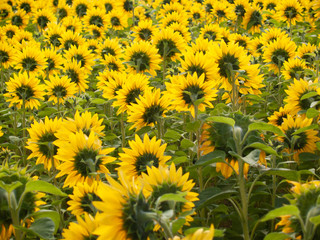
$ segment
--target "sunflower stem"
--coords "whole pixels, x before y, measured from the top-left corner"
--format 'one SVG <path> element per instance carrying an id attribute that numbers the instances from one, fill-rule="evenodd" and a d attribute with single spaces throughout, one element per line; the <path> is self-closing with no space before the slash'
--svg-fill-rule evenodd
<path id="1" fill-rule="evenodd" d="M 124 113 L 121 113 L 120 124 L 121 128 L 122 142 L 122 148 L 125 147 L 125 133 L 124 118 Z"/>
<path id="2" fill-rule="evenodd" d="M 23 97 L 22 104 L 22 134 L 23 135 L 22 138 L 22 159 L 23 165 L 25 168 L 26 164 L 26 150 L 25 146 L 26 130 L 26 112 L 25 101 L 25 97 Z"/>
<path id="3" fill-rule="evenodd" d="M 167 56 L 166 58 L 166 53 L 164 53 L 163 60 L 163 83 L 165 81 L 166 77 L 166 64 L 167 66 L 166 62 Z"/>
<path id="4" fill-rule="evenodd" d="M 273 210 L 275 207 L 276 192 L 277 186 L 277 180 L 276 175 L 273 175 L 272 178 L 272 197 L 271 202 L 272 200 L 271 204 Z M 271 160 L 272 168 L 276 168 L 276 157 L 273 155 L 271 155 Z M 271 226 L 271 232 L 275 231 L 274 230 L 275 225 L 275 221 L 276 220 L 272 219 Z"/>

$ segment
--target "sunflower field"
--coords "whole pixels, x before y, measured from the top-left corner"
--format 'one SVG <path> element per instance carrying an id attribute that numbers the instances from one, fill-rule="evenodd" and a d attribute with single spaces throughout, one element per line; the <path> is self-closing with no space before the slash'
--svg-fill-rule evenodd
<path id="1" fill-rule="evenodd" d="M 79 240 L 212 240 L 320 240 L 320 67 L 320 0 L 37 0 L 0 0 L 0 240 L 60 239 Z"/>

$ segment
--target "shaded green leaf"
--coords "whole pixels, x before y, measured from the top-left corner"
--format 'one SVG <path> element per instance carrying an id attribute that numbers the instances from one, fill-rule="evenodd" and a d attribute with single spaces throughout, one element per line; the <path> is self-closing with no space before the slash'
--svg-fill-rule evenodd
<path id="1" fill-rule="evenodd" d="M 279 240 L 290 239 L 290 235 L 280 232 L 271 232 L 273 233 L 269 233 L 264 239 L 265 240 Z"/>
<path id="2" fill-rule="evenodd" d="M 39 237 L 43 239 L 54 239 L 55 224 L 54 223 L 51 219 L 52 218 L 45 217 L 44 218 L 40 218 L 35 220 L 29 228 L 29 232 L 30 231 Z"/>
<path id="3" fill-rule="evenodd" d="M 314 108 L 309 108 L 306 113 L 307 118 L 313 118 L 317 117 L 320 113 L 319 111 Z"/>
<path id="4" fill-rule="evenodd" d="M 51 210 L 40 210 L 33 213 L 32 216 L 34 219 L 38 219 L 46 217 L 51 219 L 54 223 L 55 227 L 55 229 L 54 233 L 56 233 L 59 227 L 60 221 L 60 214 L 58 212 Z"/>
<path id="5" fill-rule="evenodd" d="M 199 194 L 199 201 L 195 202 L 195 205 L 197 209 L 198 210 L 214 203 L 217 201 L 228 198 L 238 193 L 236 190 L 230 189 L 223 190 L 219 188 L 215 187 L 211 187 L 206 189 Z"/>
<path id="6" fill-rule="evenodd" d="M 169 139 L 176 141 L 180 139 L 181 135 L 181 134 L 176 131 L 169 129 L 168 129 L 165 134 L 164 137 L 164 138 Z"/>
<path id="7" fill-rule="evenodd" d="M 264 222 L 265 221 L 271 220 L 275 218 L 287 215 L 299 216 L 300 214 L 300 212 L 297 206 L 293 205 L 285 205 L 285 206 L 269 211 L 260 221 Z"/>
<path id="8" fill-rule="evenodd" d="M 235 123 L 235 120 L 231 118 L 220 116 L 211 116 L 213 117 L 209 117 L 205 120 L 208 121 L 210 121 L 220 123 L 224 123 L 229 125 L 233 127 L 234 127 Z"/>
<path id="9" fill-rule="evenodd" d="M 311 91 L 313 92 L 309 92 L 303 95 L 302 96 L 300 99 L 300 101 L 313 97 L 318 95 L 319 94 L 315 91 Z"/>
<path id="10" fill-rule="evenodd" d="M 185 149 L 190 148 L 188 147 L 193 147 L 194 145 L 194 144 L 191 140 L 187 139 L 183 139 L 180 144 L 181 147 Z"/>
<path id="11" fill-rule="evenodd" d="M 317 129 L 320 127 L 316 124 L 312 124 L 312 125 L 301 128 L 292 133 L 292 135 L 296 135 L 306 131 L 309 130 L 313 129 Z"/>
<path id="12" fill-rule="evenodd" d="M 270 154 L 277 156 L 278 156 L 277 152 L 271 147 L 265 144 L 259 142 L 255 142 L 247 146 L 248 148 L 250 147 L 262 150 L 267 153 Z"/>
<path id="13" fill-rule="evenodd" d="M 224 162 L 226 155 L 224 151 L 218 150 L 216 150 L 212 152 L 203 156 L 201 156 L 199 160 L 195 163 L 195 167 L 203 166 L 207 166 L 206 165 L 218 162 Z"/>
<path id="14" fill-rule="evenodd" d="M 37 180 L 35 181 L 31 181 L 26 184 L 25 191 L 26 192 L 38 191 L 48 193 L 59 196 L 67 196 L 67 194 L 66 194 L 59 189 L 53 185 L 47 182 L 41 180 Z"/>
<path id="15" fill-rule="evenodd" d="M 183 226 L 185 224 L 186 220 L 185 218 L 178 218 L 177 220 L 173 221 L 172 226 L 172 233 L 174 234 L 178 232 Z"/>
<path id="16" fill-rule="evenodd" d="M 194 122 L 190 122 L 186 124 L 186 131 L 189 132 L 196 132 L 199 128 L 201 124 L 201 122 L 202 121 L 198 120 Z"/>
<path id="17" fill-rule="evenodd" d="M 281 129 L 271 124 L 266 123 L 262 122 L 257 122 L 250 124 L 248 127 L 248 131 L 252 131 L 256 130 L 263 131 L 268 131 L 276 134 L 280 136 L 285 136 Z"/>

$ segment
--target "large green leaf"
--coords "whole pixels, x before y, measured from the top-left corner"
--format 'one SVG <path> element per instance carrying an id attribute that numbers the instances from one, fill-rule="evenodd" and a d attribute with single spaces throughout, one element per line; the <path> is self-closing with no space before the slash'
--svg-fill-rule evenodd
<path id="1" fill-rule="evenodd" d="M 55 224 L 54 223 L 51 219 L 52 218 L 45 217 L 44 218 L 40 218 L 35 220 L 30 227 L 29 230 L 30 231 L 39 237 L 43 239 L 49 240 L 54 239 Z"/>
<path id="2" fill-rule="evenodd" d="M 277 152 L 271 147 L 265 144 L 259 142 L 255 142 L 247 146 L 248 149 L 249 147 L 259 149 L 269 154 L 271 154 L 277 156 L 278 156 Z"/>
<path id="3" fill-rule="evenodd" d="M 302 170 L 298 171 L 284 168 L 273 168 L 275 169 L 270 169 L 265 172 L 263 172 L 267 175 L 275 175 L 280 176 L 288 180 L 295 181 L 299 181 L 301 175 L 314 175 L 314 173 L 308 170 Z"/>
<path id="4" fill-rule="evenodd" d="M 266 240 L 279 240 L 290 239 L 290 235 L 280 232 L 272 232 L 274 233 L 270 233 L 263 239 Z"/>
<path id="5" fill-rule="evenodd" d="M 224 151 L 218 150 L 214 150 L 216 151 L 210 152 L 210 153 L 200 157 L 200 159 L 195 163 L 195 167 L 204 166 L 214 163 L 219 162 L 224 162 L 225 158 L 226 155 Z"/>
<path id="6" fill-rule="evenodd" d="M 249 154 L 241 159 L 245 160 L 244 161 L 250 165 L 256 165 L 259 160 L 259 156 L 261 151 L 260 149 L 256 149 L 252 151 Z"/>
<path id="7" fill-rule="evenodd" d="M 59 196 L 67 196 L 67 194 L 66 194 L 59 189 L 53 185 L 47 182 L 41 180 L 37 180 L 35 181 L 31 181 L 26 184 L 25 191 L 26 192 L 38 191 L 48 193 Z"/>
<path id="8" fill-rule="evenodd" d="M 205 120 L 208 121 L 210 121 L 220 123 L 224 123 L 229 125 L 233 127 L 234 127 L 235 123 L 235 120 L 231 118 L 220 116 L 211 116 L 213 117 L 209 117 Z"/>
<path id="9" fill-rule="evenodd" d="M 49 218 L 54 222 L 55 226 L 55 232 L 54 230 L 55 234 L 57 230 L 58 230 L 60 222 L 60 216 L 58 212 L 51 210 L 39 210 L 32 214 L 32 217 L 35 219 L 45 218 L 45 217 Z"/>
<path id="10" fill-rule="evenodd" d="M 269 211 L 260 221 L 264 222 L 265 221 L 271 220 L 275 218 L 287 215 L 299 216 L 300 212 L 297 206 L 291 205 L 285 205 L 285 206 Z"/>
<path id="11" fill-rule="evenodd" d="M 211 204 L 219 200 L 225 199 L 238 193 L 237 191 L 233 189 L 229 189 L 223 190 L 219 188 L 215 187 L 211 187 L 206 189 L 199 194 L 199 201 L 195 202 L 195 205 L 197 209 L 198 210 Z"/>
<path id="12" fill-rule="evenodd" d="M 281 129 L 271 124 L 266 123 L 262 122 L 257 122 L 250 124 L 248 127 L 248 131 L 252 131 L 256 130 L 263 131 L 268 131 L 276 134 L 280 136 L 285 136 Z"/>

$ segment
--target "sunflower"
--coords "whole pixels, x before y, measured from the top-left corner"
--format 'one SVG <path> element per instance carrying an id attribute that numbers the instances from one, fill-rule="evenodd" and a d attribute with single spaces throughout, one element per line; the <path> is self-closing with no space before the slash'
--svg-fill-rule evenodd
<path id="1" fill-rule="evenodd" d="M 112 102 L 114 107 L 119 107 L 117 114 L 123 113 L 123 112 L 127 111 L 130 104 L 137 103 L 137 99 L 138 99 L 140 95 L 143 95 L 143 93 L 147 88 L 151 88 L 149 86 L 149 81 L 148 77 L 142 74 L 137 74 L 129 73 L 131 74 L 127 74 L 127 76 L 123 85 L 122 84 L 122 88 L 117 91 L 116 101 Z"/>
<path id="2" fill-rule="evenodd" d="M 196 73 L 199 78 L 202 74 L 204 74 L 205 81 L 214 81 L 218 73 L 218 66 L 209 56 L 205 55 L 201 52 L 198 52 L 194 54 L 192 52 L 188 51 L 184 53 L 184 59 L 186 60 L 181 60 L 181 66 L 180 71 L 188 73 L 192 75 Z"/>
<path id="3" fill-rule="evenodd" d="M 116 71 L 120 72 L 124 70 L 124 65 L 123 65 L 121 60 L 113 56 L 109 55 L 107 55 L 103 60 L 102 58 L 101 62 L 105 67 L 107 69 L 110 71 Z"/>
<path id="4" fill-rule="evenodd" d="M 195 206 L 193 202 L 198 200 L 198 193 L 192 192 L 192 188 L 193 188 L 195 184 L 192 180 L 188 180 L 189 176 L 189 173 L 183 174 L 181 166 L 177 171 L 173 162 L 170 167 L 166 166 L 162 166 L 156 167 L 152 166 L 148 166 L 146 172 L 142 173 L 142 177 L 143 193 L 147 197 L 151 207 L 155 207 L 157 203 L 158 198 L 165 194 L 170 194 L 185 193 L 185 197 L 186 203 L 176 204 L 174 209 L 174 216 L 179 217 L 179 215 L 192 210 L 194 206 Z M 164 212 L 171 209 L 169 201 L 165 201 L 160 204 L 159 209 Z M 193 221 L 193 219 L 190 215 L 186 215 L 186 225 L 189 225 L 189 221 Z"/>
<path id="5" fill-rule="evenodd" d="M 146 20 L 142 21 L 139 21 L 138 25 L 133 27 L 133 36 L 139 41 L 150 41 L 152 36 L 153 36 L 156 29 L 152 22 L 152 20 Z"/>
<path id="6" fill-rule="evenodd" d="M 130 16 L 132 14 L 132 10 L 133 11 L 135 6 L 134 5 L 134 1 L 132 0 L 122 0 L 118 2 L 117 3 L 119 8 L 121 8 L 117 10 L 125 15 Z"/>
<path id="7" fill-rule="evenodd" d="M 206 13 L 205 9 L 204 9 L 202 4 L 195 2 L 194 3 L 189 5 L 187 8 L 188 13 L 190 20 L 196 24 L 200 23 L 205 17 Z"/>
<path id="8" fill-rule="evenodd" d="M 106 59 L 104 58 L 109 55 L 113 56 L 117 58 L 121 57 L 122 53 L 121 47 L 119 43 L 119 39 L 115 38 L 108 38 L 104 40 L 104 42 L 99 44 L 98 48 L 98 52 L 102 59 Z"/>
<path id="9" fill-rule="evenodd" d="M 63 60 L 64 62 L 62 55 L 56 51 L 52 49 L 47 48 L 42 51 L 44 56 L 46 60 L 46 67 L 44 70 L 45 74 L 46 72 L 48 76 L 55 74 L 58 74 L 62 68 Z"/>
<path id="10" fill-rule="evenodd" d="M 169 14 L 174 13 L 172 12 L 180 13 L 184 12 L 185 13 L 184 5 L 177 1 L 170 1 L 170 3 L 165 4 L 160 8 L 158 12 L 158 16 L 156 16 L 160 19 L 163 19 L 165 17 Z M 157 3 L 155 2 L 154 2 L 155 4 Z M 156 5 L 155 7 L 157 7 Z"/>
<path id="11" fill-rule="evenodd" d="M 274 125 L 278 127 L 282 127 L 281 126 L 284 120 L 284 118 L 287 118 L 289 114 L 290 116 L 291 114 L 291 113 L 286 106 L 284 107 L 280 107 L 279 111 L 277 111 L 273 112 L 273 116 L 272 114 L 269 118 L 268 116 L 269 123 Z"/>
<path id="12" fill-rule="evenodd" d="M 315 96 L 303 99 L 302 99 L 304 95 L 311 92 L 315 92 L 317 88 L 316 86 L 312 86 L 313 82 L 300 79 L 301 80 L 294 79 L 294 82 L 290 84 L 290 85 L 286 91 L 285 89 L 285 91 L 287 95 L 286 99 L 283 101 L 285 102 L 288 109 L 292 114 L 293 115 L 297 114 L 301 111 L 307 111 L 310 107 L 311 109 L 311 104 L 315 101 L 319 101 L 320 97 L 319 95 L 315 95 Z"/>
<path id="13" fill-rule="evenodd" d="M 213 7 L 212 14 L 215 18 L 215 19 L 218 24 L 224 21 L 229 20 L 231 19 L 232 21 L 235 17 L 235 16 L 232 10 L 231 4 L 226 0 L 222 0 L 219 4 L 215 4 Z"/>
<path id="14" fill-rule="evenodd" d="M 154 76 L 156 75 L 156 70 L 160 70 L 160 66 L 159 65 L 161 61 L 161 58 L 157 51 L 156 47 L 150 43 L 145 41 L 137 41 L 132 44 L 132 45 L 127 47 L 125 50 L 124 58 L 125 56 L 125 62 L 128 62 L 129 67 L 128 65 L 130 71 L 133 72 L 142 73 L 147 72 Z"/>
<path id="15" fill-rule="evenodd" d="M 58 139 L 55 143 L 61 145 L 65 142 L 69 142 L 69 136 L 76 134 L 76 133 L 81 131 L 84 135 L 89 136 L 92 132 L 99 137 L 103 137 L 104 135 L 103 130 L 105 126 L 103 125 L 102 124 L 103 119 L 99 119 L 98 114 L 91 115 L 93 114 L 87 111 L 86 111 L 80 114 L 77 110 L 73 118 L 69 118 L 65 119 L 62 123 L 61 130 L 59 131 L 55 134 Z"/>
<path id="16" fill-rule="evenodd" d="M 266 31 L 262 33 L 260 39 L 264 46 L 266 46 L 271 43 L 272 43 L 278 39 L 282 39 L 283 42 L 285 38 L 286 39 L 290 40 L 289 35 L 284 31 L 280 28 L 273 27 L 266 30 Z"/>
<path id="17" fill-rule="evenodd" d="M 74 134 L 69 135 L 69 141 L 56 141 L 55 143 L 58 147 L 57 155 L 54 157 L 62 162 L 57 168 L 60 172 L 56 175 L 56 179 L 57 178 L 67 175 L 64 183 L 64 187 L 74 187 L 78 183 L 82 183 L 86 182 L 91 185 L 93 181 L 99 179 L 99 173 L 108 174 L 109 170 L 107 169 L 106 164 L 114 161 L 116 158 L 107 155 L 115 149 L 111 148 L 102 148 L 101 142 L 96 134 L 92 130 L 88 136 L 81 131 Z"/>
<path id="18" fill-rule="evenodd" d="M 9 99 L 5 101 L 10 102 L 9 107 L 16 105 L 15 106 L 19 109 L 21 108 L 24 102 L 26 108 L 34 109 L 33 108 L 39 109 L 40 104 L 39 100 L 44 100 L 44 94 L 45 96 L 44 87 L 39 80 L 32 76 L 28 76 L 27 72 L 22 72 L 24 73 L 19 73 L 10 78 L 9 82 L 6 82 L 7 88 L 7 92 L 3 95 Z"/>
<path id="19" fill-rule="evenodd" d="M 238 33 L 234 33 L 230 35 L 230 43 L 232 43 L 237 44 L 245 49 L 248 49 L 249 42 L 251 38 L 245 35 L 237 34 Z"/>
<path id="20" fill-rule="evenodd" d="M 28 146 L 26 148 L 33 152 L 28 156 L 28 159 L 37 158 L 36 164 L 43 164 L 45 169 L 49 170 L 59 165 L 59 161 L 54 157 L 57 152 L 57 147 L 52 144 L 57 138 L 55 134 L 61 127 L 62 119 L 60 118 L 50 119 L 46 116 L 44 121 L 40 120 L 40 122 L 34 122 L 28 130 L 30 137 L 27 142 Z"/>
<path id="21" fill-rule="evenodd" d="M 241 22 L 243 19 L 245 15 L 245 14 L 250 7 L 249 1 L 247 0 L 235 0 L 233 6 L 232 4 L 233 11 L 236 16 L 237 19 L 236 20 Z"/>
<path id="22" fill-rule="evenodd" d="M 294 132 L 302 128 L 307 127 L 311 125 L 313 119 L 309 119 L 305 117 L 300 116 L 296 116 L 295 118 L 288 114 L 287 118 L 284 118 L 281 126 L 281 130 L 285 133 L 286 137 L 279 137 L 278 139 L 285 144 L 285 152 L 293 153 L 293 159 L 297 162 L 299 162 L 299 154 L 305 152 L 309 152 L 314 153 L 317 149 L 316 144 L 320 139 L 317 135 L 318 135 L 318 131 L 312 129 L 306 130 L 295 135 Z"/>
<path id="23" fill-rule="evenodd" d="M 70 61 L 72 62 L 65 61 L 64 64 L 63 71 L 62 71 L 64 75 L 68 76 L 72 82 L 76 83 L 80 92 L 85 92 L 88 87 L 87 82 L 88 84 L 88 81 L 84 79 L 86 79 L 88 75 L 86 70 L 85 69 L 81 67 L 80 63 L 74 60 Z"/>
<path id="24" fill-rule="evenodd" d="M 317 46 L 309 43 L 307 44 L 303 44 L 298 47 L 297 54 L 298 57 L 304 60 L 307 67 L 313 69 L 314 67 L 314 63 L 316 59 L 317 54 Z"/>
<path id="25" fill-rule="evenodd" d="M 113 0 L 104 0 L 97 2 L 100 4 L 100 8 L 105 10 L 106 15 L 107 14 L 114 9 L 118 7 L 115 1 Z"/>
<path id="26" fill-rule="evenodd" d="M 180 54 L 186 47 L 187 46 L 185 41 L 183 37 L 177 32 L 170 28 L 166 28 L 161 31 L 157 32 L 152 38 L 153 44 L 158 50 L 158 52 L 163 59 L 168 59 L 175 60 L 182 54 Z"/>
<path id="27" fill-rule="evenodd" d="M 25 28 L 27 26 L 29 19 L 29 18 L 25 11 L 21 9 L 19 9 L 19 10 L 15 12 L 11 15 L 11 19 L 10 23 L 15 26 L 16 26 L 21 29 Z"/>
<path id="28" fill-rule="evenodd" d="M 72 16 L 67 16 L 69 17 L 65 17 L 62 21 L 62 26 L 65 32 L 66 31 L 70 31 L 74 32 L 81 33 L 83 29 L 83 26 L 80 19 L 78 17 Z"/>
<path id="29" fill-rule="evenodd" d="M 72 9 L 75 15 L 80 19 L 86 15 L 88 10 L 92 8 L 93 8 L 92 3 L 92 2 L 85 0 L 74 0 L 73 4 L 72 5 Z"/>
<path id="30" fill-rule="evenodd" d="M 86 45 L 79 45 L 78 47 L 74 46 L 71 46 L 69 50 L 65 51 L 65 57 L 68 62 L 76 61 L 80 66 L 81 68 L 85 69 L 86 74 L 87 73 L 91 72 L 92 68 L 94 64 L 94 56 L 88 49 Z"/>
<path id="31" fill-rule="evenodd" d="M 98 54 L 97 50 L 98 50 L 99 41 L 96 39 L 86 39 L 86 44 L 88 48 L 88 50 L 90 50 L 92 54 L 96 55 L 95 56 L 95 58 L 98 58 Z"/>
<path id="32" fill-rule="evenodd" d="M 9 67 L 13 65 L 13 60 L 16 53 L 15 49 L 5 41 L 0 41 L 0 66 L 4 68 L 4 69 L 8 69 Z"/>
<path id="33" fill-rule="evenodd" d="M 64 48 L 65 52 L 66 51 L 70 50 L 71 46 L 79 47 L 85 43 L 85 39 L 77 32 L 69 31 L 65 31 L 61 36 L 61 48 Z"/>
<path id="34" fill-rule="evenodd" d="M 12 39 L 16 33 L 20 31 L 19 29 L 20 28 L 16 26 L 11 24 L 8 24 L 4 26 L 1 29 L 2 34 L 7 38 L 10 39 Z"/>
<path id="35" fill-rule="evenodd" d="M 146 8 L 142 6 L 136 6 L 134 9 L 133 27 L 134 26 L 135 26 L 141 21 L 143 21 L 147 19 L 146 12 Z"/>
<path id="36" fill-rule="evenodd" d="M 171 240 L 194 240 L 209 239 L 213 239 L 214 235 L 214 226 L 212 225 L 211 224 L 210 229 L 206 230 L 202 228 L 200 228 L 193 233 L 186 236 L 182 238 L 176 236 Z"/>
<path id="37" fill-rule="evenodd" d="M 264 44 L 262 42 L 262 38 L 260 37 L 256 37 L 252 39 L 251 39 L 248 44 L 249 45 L 248 47 L 250 51 L 250 52 L 253 56 L 257 58 L 261 58 L 263 53 Z"/>
<path id="38" fill-rule="evenodd" d="M 24 30 L 20 30 L 13 36 L 11 40 L 8 39 L 16 49 L 22 49 L 22 46 L 23 42 L 27 42 L 29 43 L 33 41 L 35 42 L 34 38 L 33 37 L 32 33 Z"/>
<path id="39" fill-rule="evenodd" d="M 265 63 L 269 63 L 268 67 L 276 73 L 278 73 L 283 65 L 285 61 L 287 61 L 295 56 L 296 52 L 296 44 L 292 41 L 286 37 L 282 37 L 272 42 L 268 45 L 266 46 L 264 50 L 263 59 Z"/>
<path id="40" fill-rule="evenodd" d="M 204 0 L 203 3 L 204 8 L 206 13 L 206 20 L 210 20 L 211 14 L 212 16 L 213 7 L 216 3 L 216 1 L 214 0 Z"/>
<path id="41" fill-rule="evenodd" d="M 195 43 L 191 42 L 191 46 L 186 48 L 186 50 L 184 51 L 192 53 L 194 56 L 197 53 L 203 53 L 204 57 L 213 46 L 214 48 L 214 44 L 213 41 L 206 39 L 201 38 L 197 38 L 195 41 Z"/>
<path id="42" fill-rule="evenodd" d="M 50 75 L 49 80 L 45 80 L 46 87 L 47 91 L 47 94 L 49 97 L 48 101 L 54 101 L 55 104 L 64 104 L 64 102 L 68 97 L 72 97 L 78 90 L 77 85 L 73 82 L 66 76 Z"/>
<path id="43" fill-rule="evenodd" d="M 100 225 L 97 230 L 92 233 L 99 235 L 98 240 L 107 239 L 116 239 L 120 240 L 135 239 L 146 239 L 155 233 L 153 233 L 154 224 L 153 220 L 139 213 L 148 212 L 149 210 L 149 205 L 141 192 L 141 188 L 134 181 L 129 181 L 124 177 L 124 173 L 119 173 L 120 183 L 109 176 L 106 176 L 108 184 L 101 184 L 101 186 L 98 190 L 98 193 L 102 200 L 93 202 L 94 205 L 101 213 L 95 218 Z"/>
<path id="44" fill-rule="evenodd" d="M 217 97 L 216 90 L 211 87 L 216 84 L 211 81 L 205 81 L 205 75 L 203 74 L 198 77 L 197 73 L 192 74 L 194 75 L 188 74 L 187 76 L 179 75 L 170 77 L 170 82 L 165 82 L 167 91 L 165 94 L 168 94 L 168 98 L 172 100 L 170 108 L 179 111 L 190 111 L 191 115 L 195 118 L 195 103 L 200 99 L 204 100 L 196 107 L 201 111 L 205 111 L 205 107 L 213 108 L 212 101 Z"/>
<path id="45" fill-rule="evenodd" d="M 302 8 L 298 0 L 288 0 L 279 2 L 276 8 L 277 15 L 277 19 L 281 21 L 283 21 L 291 25 L 291 24 L 294 25 L 296 24 L 296 21 L 302 21 L 302 15 L 301 17 L 302 9 Z"/>
<path id="46" fill-rule="evenodd" d="M 88 10 L 86 15 L 83 17 L 83 21 L 86 27 L 87 26 L 93 25 L 103 29 L 103 28 L 107 27 L 108 19 L 107 21 L 107 16 L 105 13 L 104 9 L 94 8 L 92 8 Z"/>
<path id="47" fill-rule="evenodd" d="M 303 79 L 306 77 L 306 73 L 305 70 L 307 67 L 304 61 L 301 60 L 297 58 L 293 58 L 295 59 L 289 59 L 289 60 L 284 62 L 283 67 L 282 73 L 285 79 L 288 80 L 292 79 L 296 79 L 298 80 Z"/>
<path id="48" fill-rule="evenodd" d="M 276 15 L 276 10 L 277 6 L 279 3 L 279 1 L 275 0 L 265 0 L 264 3 L 264 8 L 267 12 L 266 11 L 266 16 L 267 18 L 271 18 L 273 19 L 277 17 L 275 17 Z"/>
<path id="49" fill-rule="evenodd" d="M 169 99 L 163 95 L 160 97 L 160 89 L 155 90 L 147 89 L 144 93 L 144 95 L 137 99 L 137 104 L 133 104 L 128 106 L 129 110 L 128 111 L 128 122 L 134 123 L 130 129 L 136 128 L 136 131 L 145 126 L 153 126 L 159 123 L 161 117 L 165 117 L 165 113 L 169 105 Z"/>
<path id="50" fill-rule="evenodd" d="M 66 17 L 71 16 L 72 16 L 72 10 L 69 5 L 68 5 L 63 1 L 59 1 L 59 3 L 57 9 L 57 21 L 60 22 Z"/>
<path id="51" fill-rule="evenodd" d="M 199 38 L 204 39 L 208 39 L 210 42 L 210 40 L 214 41 L 218 41 L 220 40 L 222 36 L 221 35 L 221 30 L 218 24 L 206 24 L 208 25 L 204 25 L 204 27 L 200 29 L 200 33 Z"/>
<path id="52" fill-rule="evenodd" d="M 255 33 L 260 32 L 260 28 L 262 27 L 264 19 L 263 14 L 259 7 L 257 6 L 253 6 L 248 9 L 247 10 L 244 16 L 242 24 L 244 25 L 247 30 L 251 33 Z"/>
<path id="53" fill-rule="evenodd" d="M 62 235 L 63 239 L 69 240 L 71 239 L 84 240 L 93 239 L 97 239 L 97 235 L 93 233 L 98 227 L 99 225 L 95 220 L 90 214 L 84 214 L 84 217 L 76 216 L 77 220 L 77 224 L 76 222 L 70 222 L 70 223 L 67 229 L 63 229 Z"/>
<path id="54" fill-rule="evenodd" d="M 10 5 L 1 3 L 0 6 L 0 20 L 3 20 L 10 19 L 12 14 L 12 9 Z"/>
<path id="55" fill-rule="evenodd" d="M 39 28 L 42 30 L 46 29 L 49 23 L 52 22 L 56 22 L 56 19 L 54 15 L 47 9 L 41 9 L 43 10 L 39 10 L 32 16 L 34 16 L 34 20 L 38 27 Z"/>
<path id="56" fill-rule="evenodd" d="M 0 137 L 3 136 L 2 127 L 1 125 L 0 128 Z"/>
<path id="57" fill-rule="evenodd" d="M 173 23 L 179 23 L 185 26 L 188 26 L 188 16 L 186 12 L 178 12 L 174 11 L 172 12 L 167 14 L 164 18 L 160 20 L 160 24 L 159 25 L 160 29 L 165 29 L 165 28 L 170 26 Z"/>
<path id="58" fill-rule="evenodd" d="M 53 47 L 54 49 L 58 49 L 61 45 L 62 37 L 61 37 L 64 32 L 60 25 L 59 25 L 55 23 L 50 23 L 49 22 L 48 27 L 44 33 L 45 40 L 43 41 L 47 43 L 47 45 Z"/>
<path id="59" fill-rule="evenodd" d="M 97 211 L 97 210 L 92 203 L 94 201 L 101 201 L 101 199 L 98 194 L 97 192 L 102 182 L 98 181 L 93 181 L 93 183 L 89 185 L 87 182 L 77 184 L 74 186 L 72 195 L 69 195 L 70 200 L 66 203 L 70 206 L 66 209 L 72 212 L 70 213 L 76 216 L 79 216 L 83 214 L 90 214 L 91 216 L 95 216 Z"/>
<path id="60" fill-rule="evenodd" d="M 23 71 L 25 71 L 31 76 L 42 74 L 42 70 L 45 68 L 46 62 L 46 61 L 42 53 L 38 47 L 34 46 L 30 46 L 28 45 L 20 51 L 17 51 L 15 56 L 13 58 L 13 64 L 15 65 L 15 69 Z"/>
<path id="61" fill-rule="evenodd" d="M 127 20 L 128 21 L 127 15 L 120 11 L 117 10 L 119 9 L 113 9 L 107 16 L 107 20 L 108 26 L 115 30 L 122 30 L 128 26 Z"/>
<path id="62" fill-rule="evenodd" d="M 188 27 L 184 26 L 183 24 L 177 23 L 173 23 L 167 28 L 170 28 L 174 30 L 174 32 L 178 32 L 184 39 L 186 42 L 190 42 L 191 40 L 191 34 Z"/>
<path id="63" fill-rule="evenodd" d="M 6 240 L 11 239 L 12 235 L 14 231 L 14 228 L 12 224 L 11 224 L 8 226 L 7 226 L 4 224 L 2 224 L 1 227 L 0 236 L 0 240 Z"/>
<path id="64" fill-rule="evenodd" d="M 156 136 L 149 140 L 148 134 L 144 134 L 143 142 L 138 135 L 135 135 L 135 139 L 128 142 L 131 149 L 123 148 L 123 153 L 119 153 L 119 158 L 120 162 L 118 164 L 121 166 L 117 169 L 119 173 L 121 170 L 129 180 L 133 178 L 137 178 L 141 176 L 141 174 L 147 171 L 147 167 L 155 166 L 156 167 L 161 166 L 165 166 L 166 162 L 172 157 L 164 155 L 167 144 L 161 144 L 161 139 L 156 140 Z"/>
<path id="65" fill-rule="evenodd" d="M 99 77 L 96 78 L 100 81 L 97 85 L 103 92 L 103 97 L 109 100 L 114 100 L 118 97 L 117 90 L 118 92 L 122 88 L 126 81 L 128 77 L 128 74 L 124 72 L 106 71 L 105 71 L 101 73 L 100 72 Z"/>

